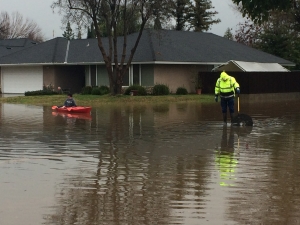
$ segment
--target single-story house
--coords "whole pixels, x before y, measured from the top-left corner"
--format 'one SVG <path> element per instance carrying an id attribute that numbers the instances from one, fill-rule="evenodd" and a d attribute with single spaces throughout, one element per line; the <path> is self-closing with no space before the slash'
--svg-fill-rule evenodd
<path id="1" fill-rule="evenodd" d="M 144 31 L 135 54 L 127 76 L 124 79 L 123 87 L 133 84 L 139 84 L 143 86 L 153 86 L 156 84 L 165 84 L 169 86 L 170 90 L 174 93 L 178 87 L 185 87 L 190 92 L 195 92 L 193 81 L 199 73 L 212 71 L 212 69 L 231 60 L 250 62 L 269 63 L 276 63 L 282 66 L 294 66 L 294 63 L 289 61 L 230 40 L 211 33 L 167 30 L 154 30 L 146 29 Z M 96 39 L 82 39 L 68 40 L 64 38 L 58 37 L 45 42 L 24 47 L 15 51 L 0 53 L 0 61 L 1 89 L 3 93 L 23 93 L 26 91 L 41 90 L 44 86 L 52 86 L 55 90 L 59 87 L 64 88 L 69 88 L 73 92 L 80 92 L 81 88 L 85 86 L 92 86 L 109 85 L 107 73 L 101 53 L 98 47 Z M 127 58 L 134 44 L 138 34 L 136 33 L 127 36 Z M 122 50 L 122 37 L 120 37 L 118 50 Z M 105 37 L 103 41 L 106 50 L 108 47 L 108 43 Z"/>

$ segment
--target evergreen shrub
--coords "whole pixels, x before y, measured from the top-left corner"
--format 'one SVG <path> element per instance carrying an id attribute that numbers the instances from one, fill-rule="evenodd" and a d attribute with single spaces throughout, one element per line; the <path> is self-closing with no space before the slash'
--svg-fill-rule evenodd
<path id="1" fill-rule="evenodd" d="M 137 95 L 138 95 L 142 96 L 147 95 L 146 89 L 143 87 L 139 85 L 135 84 L 130 86 L 125 90 L 124 94 L 126 95 L 130 95 L 130 92 L 133 90 L 137 90 Z"/>
<path id="2" fill-rule="evenodd" d="M 27 91 L 23 94 L 26 96 L 31 96 L 46 95 L 56 95 L 59 93 L 51 90 L 46 89 L 44 90 L 31 91 Z"/>
<path id="3" fill-rule="evenodd" d="M 93 87 L 91 93 L 93 95 L 105 95 L 109 93 L 109 87 L 103 85 L 99 87 Z"/>
<path id="4" fill-rule="evenodd" d="M 92 87 L 90 86 L 86 86 L 82 88 L 81 93 L 83 95 L 90 95 L 92 92 Z"/>
<path id="5" fill-rule="evenodd" d="M 176 95 L 187 95 L 188 93 L 187 89 L 183 87 L 178 87 L 176 91 Z"/>
<path id="6" fill-rule="evenodd" d="M 167 85 L 161 84 L 156 84 L 153 88 L 153 95 L 169 95 L 170 93 L 169 87 Z"/>
<path id="7" fill-rule="evenodd" d="M 94 95 L 101 95 L 101 92 L 99 87 L 93 87 L 91 91 L 91 94 Z"/>
<path id="8" fill-rule="evenodd" d="M 103 95 L 111 93 L 110 92 L 110 88 L 107 86 L 102 85 L 102 86 L 99 87 L 100 91 L 100 95 Z"/>

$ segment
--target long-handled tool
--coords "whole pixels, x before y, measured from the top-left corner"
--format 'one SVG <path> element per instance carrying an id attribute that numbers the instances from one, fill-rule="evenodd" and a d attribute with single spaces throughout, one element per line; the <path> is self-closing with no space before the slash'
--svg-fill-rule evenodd
<path id="1" fill-rule="evenodd" d="M 240 114 L 240 109 L 239 98 L 239 94 L 238 97 L 238 114 L 234 117 L 232 121 L 232 125 L 237 126 L 253 126 L 253 122 L 252 118 L 248 115 L 244 114 Z"/>

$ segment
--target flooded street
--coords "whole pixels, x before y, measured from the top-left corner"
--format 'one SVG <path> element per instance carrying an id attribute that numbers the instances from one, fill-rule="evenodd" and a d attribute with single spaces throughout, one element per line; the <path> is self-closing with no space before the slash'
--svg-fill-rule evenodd
<path id="1" fill-rule="evenodd" d="M 107 105 L 97 108 L 93 108 L 90 116 L 53 113 L 51 107 L 5 104 L 0 105 L 0 225 L 73 225 L 136 225 L 149 224 L 166 225 L 175 224 L 179 225 L 218 224 L 234 225 L 243 224 L 258 224 L 271 225 L 278 224 L 291 225 L 300 224 L 300 116 L 297 101 L 284 101 L 267 103 L 242 101 L 241 112 L 252 116 L 254 126 L 249 128 L 223 126 L 220 105 L 216 103 L 208 104 L 181 103 L 115 106 Z"/>

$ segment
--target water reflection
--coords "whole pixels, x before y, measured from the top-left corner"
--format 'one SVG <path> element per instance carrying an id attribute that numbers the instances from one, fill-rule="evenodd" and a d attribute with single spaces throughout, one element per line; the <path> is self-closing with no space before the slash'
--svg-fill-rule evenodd
<path id="1" fill-rule="evenodd" d="M 83 113 L 73 113 L 57 112 L 52 112 L 52 115 L 55 116 L 60 116 L 66 119 L 74 119 L 74 121 L 77 119 L 82 119 L 91 120 L 92 118 L 91 114 Z"/>
<path id="2" fill-rule="evenodd" d="M 275 224 L 299 224 L 300 215 L 297 210 L 300 204 L 299 175 L 300 118 L 296 109 L 280 103 L 264 104 L 248 104 L 249 108 L 244 107 L 244 112 L 253 116 L 254 127 L 239 127 L 223 126 L 218 104 L 182 104 L 106 106 L 93 109 L 91 115 L 79 116 L 53 113 L 50 107 L 46 107 L 5 104 L 1 105 L 0 148 L 0 209 L 1 223 L 6 225 L 15 224 L 80 224 L 84 225 L 103 224 Z"/>
<path id="3" fill-rule="evenodd" d="M 223 186 L 234 186 L 235 175 L 235 171 L 238 161 L 236 157 L 235 158 L 234 139 L 234 131 L 235 127 L 234 126 L 230 126 L 228 130 L 228 126 L 223 126 L 223 131 L 221 141 L 220 148 L 217 149 L 216 158 L 216 163 L 219 171 L 220 181 L 220 185 Z M 239 145 L 238 147 L 238 154 L 239 152 Z M 229 135 L 227 134 L 229 130 Z"/>

